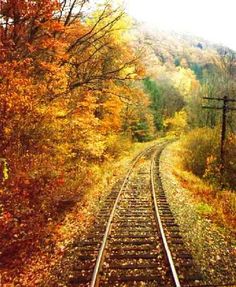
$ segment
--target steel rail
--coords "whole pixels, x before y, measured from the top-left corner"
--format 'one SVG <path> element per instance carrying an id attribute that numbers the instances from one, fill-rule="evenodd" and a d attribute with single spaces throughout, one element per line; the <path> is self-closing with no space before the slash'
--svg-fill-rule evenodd
<path id="1" fill-rule="evenodd" d="M 171 271 L 175 285 L 177 287 L 181 287 L 181 286 L 176 269 L 174 263 L 170 249 L 168 245 L 164 230 L 161 219 L 160 214 L 157 203 L 156 195 L 155 190 L 154 178 L 154 174 L 155 158 L 157 154 L 157 150 L 153 155 L 151 161 L 150 173 L 151 177 L 151 186 L 153 199 L 154 203 L 155 211 L 159 227 L 163 244 L 164 246 L 167 257 L 171 270 Z"/>
<path id="2" fill-rule="evenodd" d="M 101 247 L 100 248 L 96 262 L 93 273 L 90 287 L 96 287 L 99 273 L 100 270 L 103 257 L 107 242 L 108 237 L 110 232 L 112 222 L 119 200 L 124 188 L 128 181 L 129 177 L 140 158 L 153 148 L 157 145 L 155 145 L 148 148 L 138 154 L 132 164 L 128 172 L 127 173 L 122 185 L 120 189 L 113 207 L 107 224 L 105 233 L 104 234 Z"/>

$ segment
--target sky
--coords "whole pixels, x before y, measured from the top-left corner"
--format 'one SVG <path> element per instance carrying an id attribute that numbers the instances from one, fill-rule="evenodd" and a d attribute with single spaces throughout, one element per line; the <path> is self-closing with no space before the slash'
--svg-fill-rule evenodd
<path id="1" fill-rule="evenodd" d="M 129 14 L 136 19 L 146 23 L 152 27 L 156 27 L 163 30 L 169 30 L 177 32 L 191 34 L 195 36 L 199 36 L 214 43 L 225 45 L 232 49 L 236 50 L 236 0 L 125 0 L 125 5 Z"/>

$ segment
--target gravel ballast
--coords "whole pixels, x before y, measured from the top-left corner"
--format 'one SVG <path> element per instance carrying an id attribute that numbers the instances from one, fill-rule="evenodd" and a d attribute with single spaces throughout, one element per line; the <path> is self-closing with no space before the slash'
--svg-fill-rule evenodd
<path id="1" fill-rule="evenodd" d="M 197 203 L 190 191 L 184 189 L 174 174 L 174 168 L 175 164 L 173 162 L 175 148 L 178 143 L 172 143 L 165 148 L 160 159 L 160 174 L 162 179 L 163 187 L 166 193 L 168 201 L 179 225 L 185 244 L 192 254 L 196 263 L 199 267 L 204 278 L 205 284 L 221 285 L 226 284 L 232 284 L 228 286 L 236 286 L 236 259 L 235 238 L 231 235 L 208 219 L 200 215 L 197 207 Z"/>

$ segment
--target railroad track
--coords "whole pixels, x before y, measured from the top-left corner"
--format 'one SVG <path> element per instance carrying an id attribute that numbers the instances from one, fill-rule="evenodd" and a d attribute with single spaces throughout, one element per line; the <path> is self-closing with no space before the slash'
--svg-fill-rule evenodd
<path id="1" fill-rule="evenodd" d="M 70 286 L 148 286 L 199 286 L 202 279 L 193 261 L 192 257 L 186 249 L 173 215 L 168 204 L 162 185 L 159 173 L 159 158 L 162 150 L 166 144 L 161 144 L 147 149 L 139 154 L 134 160 L 123 182 L 118 182 L 106 200 L 90 233 L 86 238 L 74 243 L 77 251 L 76 261 L 73 267 L 73 273 L 70 277 Z"/>

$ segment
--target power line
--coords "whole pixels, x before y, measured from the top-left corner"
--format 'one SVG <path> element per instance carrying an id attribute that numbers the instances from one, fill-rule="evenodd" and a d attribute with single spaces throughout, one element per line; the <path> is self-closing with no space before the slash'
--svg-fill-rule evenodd
<path id="1" fill-rule="evenodd" d="M 220 154 L 221 172 L 221 176 L 223 177 L 224 172 L 225 160 L 225 145 L 227 126 L 227 113 L 230 111 L 236 111 L 236 108 L 228 106 L 228 103 L 236 102 L 236 99 L 230 99 L 226 96 L 222 97 L 224 98 L 203 97 L 203 99 L 215 101 L 219 101 L 223 103 L 223 105 L 222 107 L 212 106 L 202 106 L 202 108 L 207 109 L 222 110 L 222 115 L 221 134 Z"/>

